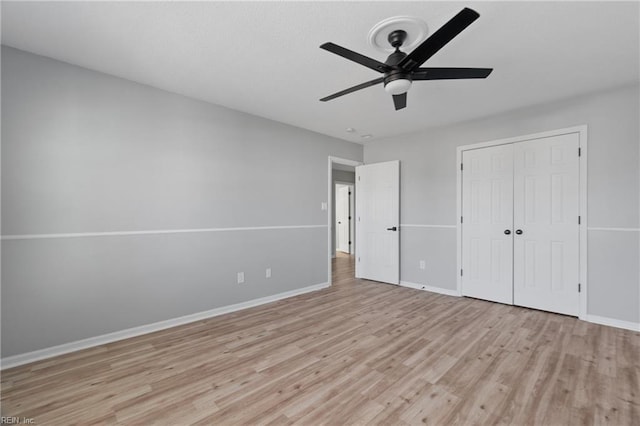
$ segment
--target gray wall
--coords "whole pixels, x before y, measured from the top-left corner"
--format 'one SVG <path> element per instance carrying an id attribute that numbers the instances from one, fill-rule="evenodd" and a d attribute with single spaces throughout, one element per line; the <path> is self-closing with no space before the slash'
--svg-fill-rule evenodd
<path id="1" fill-rule="evenodd" d="M 332 203 L 332 219 L 331 224 L 332 230 L 331 234 L 332 240 L 332 257 L 335 257 L 336 253 L 336 229 L 335 224 L 336 220 L 335 209 L 336 204 L 335 191 L 335 183 L 353 183 L 354 187 L 352 193 L 353 200 L 355 200 L 355 172 L 351 172 L 344 170 L 332 169 L 332 182 L 333 182 L 331 191 Z M 355 234 L 352 240 L 352 247 L 355 251 Z M 354 211 L 351 217 L 355 217 L 355 201 L 354 204 Z M 355 233 L 355 225 L 354 228 L 354 235 Z"/>
<path id="2" fill-rule="evenodd" d="M 327 282 L 327 216 L 320 203 L 327 202 L 327 156 L 363 160 L 361 146 L 198 101 L 3 46 L 2 57 L 2 235 L 15 235 L 172 230 L 212 228 L 298 226 L 302 228 L 160 234 L 40 238 L 17 240 L 2 240 L 2 357 L 9 356 Z M 245 271 L 246 284 L 236 284 L 236 272 Z M 265 279 L 266 267 L 272 267 L 272 279 Z"/>
<path id="3" fill-rule="evenodd" d="M 397 159 L 401 160 L 401 223 L 415 225 L 445 225 L 449 227 L 403 227 L 401 237 L 401 280 L 449 289 L 456 287 L 456 152 L 457 146 L 588 124 L 588 228 L 633 228 L 627 231 L 605 230 L 589 230 L 588 235 L 588 314 L 638 323 L 640 319 L 640 271 L 639 267 L 640 179 L 639 87 L 634 85 L 545 105 L 514 111 L 501 115 L 366 144 L 364 154 L 365 162 L 370 163 Z M 418 270 L 419 259 L 426 259 L 426 270 Z"/>

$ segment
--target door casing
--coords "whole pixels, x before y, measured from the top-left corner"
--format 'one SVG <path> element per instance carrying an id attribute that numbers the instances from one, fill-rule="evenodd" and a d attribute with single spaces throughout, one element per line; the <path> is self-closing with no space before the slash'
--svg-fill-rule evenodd
<path id="1" fill-rule="evenodd" d="M 456 197 L 457 203 L 456 213 L 457 233 L 457 293 L 462 297 L 462 225 L 461 221 L 462 213 L 462 153 L 467 150 L 510 144 L 548 137 L 574 133 L 579 134 L 579 146 L 580 150 L 579 165 L 579 213 L 580 217 L 579 236 L 579 274 L 581 290 L 579 294 L 579 312 L 578 317 L 583 320 L 588 320 L 586 311 L 588 290 L 587 273 L 587 225 L 588 221 L 587 210 L 587 125 L 572 127 L 502 139 L 479 143 L 460 146 L 456 149 L 457 191 Z"/>

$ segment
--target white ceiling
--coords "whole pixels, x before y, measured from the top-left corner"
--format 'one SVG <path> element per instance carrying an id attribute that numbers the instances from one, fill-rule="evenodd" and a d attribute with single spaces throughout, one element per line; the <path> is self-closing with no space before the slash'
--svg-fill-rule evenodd
<path id="1" fill-rule="evenodd" d="M 315 2 L 2 2 L 2 43 L 21 49 L 328 135 L 361 143 L 430 127 L 457 122 L 639 81 L 639 4 L 635 2 Z M 467 5 L 480 13 L 481 17 L 423 66 L 494 67 L 494 72 L 485 80 L 415 82 L 408 95 L 408 108 L 396 112 L 381 84 L 322 104 L 321 97 L 380 76 L 375 72 L 318 48 L 321 43 L 331 41 L 384 62 L 385 54 L 372 48 L 367 41 L 368 32 L 379 20 L 398 15 L 421 17 L 426 22 L 431 34 Z M 362 134 L 373 134 L 369 140 L 361 139 Z M 357 130 L 347 134 L 346 127 Z"/>

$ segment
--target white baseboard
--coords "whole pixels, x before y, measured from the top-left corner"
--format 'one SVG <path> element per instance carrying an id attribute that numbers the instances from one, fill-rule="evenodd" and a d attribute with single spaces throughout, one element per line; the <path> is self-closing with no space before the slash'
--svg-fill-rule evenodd
<path id="1" fill-rule="evenodd" d="M 640 332 L 640 323 L 636 323 L 632 322 L 593 315 L 588 314 L 585 319 L 589 322 L 614 327 Z"/>
<path id="2" fill-rule="evenodd" d="M 454 290 L 437 287 L 409 282 L 405 281 L 400 281 L 400 286 L 421 290 L 442 294 L 446 295 L 459 297 L 460 295 L 457 290 Z"/>
<path id="3" fill-rule="evenodd" d="M 329 287 L 330 283 L 326 282 L 310 286 L 252 300 L 167 320 L 110 333 L 81 340 L 4 358 L 0 359 L 0 366 L 2 370 L 72 352 L 154 332 L 201 320 L 265 304 L 291 297 L 323 289 Z"/>
<path id="4" fill-rule="evenodd" d="M 588 315 L 583 319 L 589 322 L 623 329 L 640 332 L 640 323 L 636 323 L 628 321 L 621 320 L 593 315 Z M 455 290 L 446 289 L 404 281 L 400 281 L 400 285 L 404 287 L 427 291 L 452 296 L 462 296 Z"/>

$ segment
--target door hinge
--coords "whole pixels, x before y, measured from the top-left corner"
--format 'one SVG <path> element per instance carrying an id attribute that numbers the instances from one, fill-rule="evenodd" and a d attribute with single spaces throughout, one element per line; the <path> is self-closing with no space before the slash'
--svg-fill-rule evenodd
<path id="1" fill-rule="evenodd" d="M 462 172 L 463 168 L 463 163 L 461 163 L 460 169 Z"/>
<path id="2" fill-rule="evenodd" d="M 360 174 L 358 177 L 358 181 L 362 180 L 361 179 Z"/>
<path id="3" fill-rule="evenodd" d="M 358 262 L 360 262 L 360 257 L 358 257 Z"/>
<path id="4" fill-rule="evenodd" d="M 581 154 L 581 147 L 579 147 L 578 150 L 578 155 L 580 158 Z"/>
<path id="5" fill-rule="evenodd" d="M 348 216 L 348 220 L 351 220 L 351 216 Z"/>
<path id="6" fill-rule="evenodd" d="M 581 290 L 581 285 L 579 282 L 578 287 L 578 291 L 580 294 Z"/>
<path id="7" fill-rule="evenodd" d="M 350 241 L 347 243 L 350 245 L 353 243 Z"/>
<path id="8" fill-rule="evenodd" d="M 581 222 L 581 217 L 579 214 L 578 219 L 578 223 L 580 226 Z"/>
<path id="9" fill-rule="evenodd" d="M 463 276 L 463 269 L 460 270 L 460 275 Z"/>
<path id="10" fill-rule="evenodd" d="M 463 223 L 463 216 L 461 216 L 461 220 L 460 223 Z"/>

